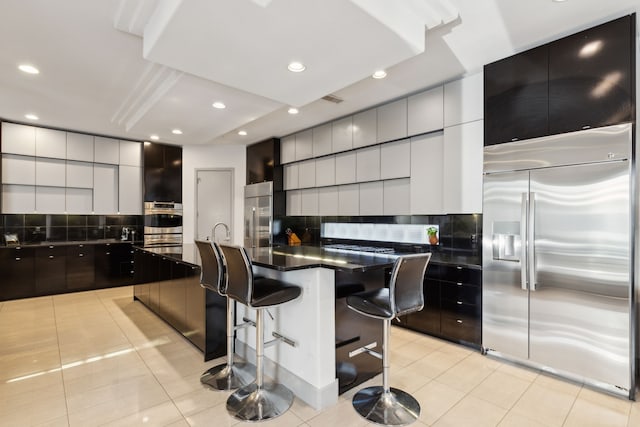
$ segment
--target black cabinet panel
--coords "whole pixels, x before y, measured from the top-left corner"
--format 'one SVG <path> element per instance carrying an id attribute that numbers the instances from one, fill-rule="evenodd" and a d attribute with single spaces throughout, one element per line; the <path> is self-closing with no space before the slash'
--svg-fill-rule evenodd
<path id="1" fill-rule="evenodd" d="M 470 304 L 480 306 L 481 302 L 481 295 L 479 290 L 476 286 L 472 286 L 467 284 L 446 282 L 442 281 L 441 285 L 442 299 L 457 302 L 463 304 Z"/>
<path id="2" fill-rule="evenodd" d="M 151 143 L 144 145 L 144 200 L 149 201 L 182 202 L 182 148 L 178 146 Z"/>
<path id="3" fill-rule="evenodd" d="M 423 310 L 409 315 L 406 321 L 408 326 L 419 331 L 436 335 L 440 334 L 440 281 L 432 278 L 426 277 L 424 283 L 424 289 L 425 305 Z"/>
<path id="4" fill-rule="evenodd" d="M 450 339 L 458 341 L 462 341 L 480 346 L 481 338 L 481 324 L 478 318 L 466 315 L 453 315 L 448 312 L 443 312 L 442 317 L 442 335 Z"/>
<path id="5" fill-rule="evenodd" d="M 117 243 L 113 244 L 106 244 L 94 245 L 95 255 L 95 287 L 99 288 L 128 285 L 132 283 L 133 269 L 133 257 L 131 244 L 125 243 Z"/>
<path id="6" fill-rule="evenodd" d="M 482 278 L 482 273 L 481 269 L 468 268 L 468 267 L 456 265 L 442 265 L 439 271 L 440 275 L 439 278 L 446 281 L 458 283 L 464 283 L 477 286 L 480 286 Z"/>
<path id="7" fill-rule="evenodd" d="M 37 247 L 35 251 L 36 256 L 35 261 L 35 289 L 37 295 L 48 295 L 66 291 L 66 274 L 67 254 L 66 247 L 62 246 L 51 246 Z"/>
<path id="8" fill-rule="evenodd" d="M 548 134 L 548 51 L 547 46 L 543 46 L 487 65 L 484 70 L 485 114 L 485 145 L 489 145 L 542 136 Z"/>
<path id="9" fill-rule="evenodd" d="M 35 285 L 34 269 L 35 263 L 35 256 L 33 248 L 15 247 L 17 248 L 4 248 L 0 249 L 0 269 L 2 276 L 0 283 L 0 300 L 8 300 L 33 296 Z"/>
<path id="10" fill-rule="evenodd" d="M 274 138 L 247 146 L 246 157 L 246 184 L 253 184 L 268 181 L 275 181 L 274 176 L 274 170 L 280 163 L 280 140 Z"/>
<path id="11" fill-rule="evenodd" d="M 553 134 L 609 125 L 633 120 L 633 82 L 634 77 L 632 61 L 633 55 L 634 21 L 630 15 L 564 38 L 549 44 L 549 131 Z"/>
<path id="12" fill-rule="evenodd" d="M 66 246 L 67 253 L 66 264 L 67 279 L 66 286 L 67 290 L 76 290 L 93 288 L 95 282 L 94 261 L 94 249 L 93 245 L 81 245 Z"/>

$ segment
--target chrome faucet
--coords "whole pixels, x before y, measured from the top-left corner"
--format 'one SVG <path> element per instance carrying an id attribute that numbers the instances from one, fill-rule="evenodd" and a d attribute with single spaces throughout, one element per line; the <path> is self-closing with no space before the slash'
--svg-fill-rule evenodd
<path id="1" fill-rule="evenodd" d="M 226 232 L 226 237 L 225 235 L 224 241 L 230 241 L 230 230 L 228 226 L 224 223 L 223 222 L 219 222 L 215 224 L 212 230 L 212 237 L 211 235 L 212 241 L 215 241 L 215 236 L 216 228 L 221 225 L 225 228 Z"/>

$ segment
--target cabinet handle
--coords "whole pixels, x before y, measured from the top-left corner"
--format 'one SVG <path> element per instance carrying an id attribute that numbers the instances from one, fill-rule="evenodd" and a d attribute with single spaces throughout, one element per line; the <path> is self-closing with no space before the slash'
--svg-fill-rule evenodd
<path id="1" fill-rule="evenodd" d="M 457 301 L 455 302 L 459 305 L 462 305 L 463 304 L 462 301 Z"/>
<path id="2" fill-rule="evenodd" d="M 49 248 L 52 249 L 55 247 L 51 245 L 50 244 Z"/>
<path id="3" fill-rule="evenodd" d="M 16 257 L 15 259 L 16 261 L 20 261 L 22 259 L 20 257 Z"/>
<path id="4" fill-rule="evenodd" d="M 106 252 L 106 255 L 110 255 L 110 252 Z"/>
<path id="5" fill-rule="evenodd" d="M 456 266 L 457 271 L 458 270 L 462 270 L 463 267 L 461 266 Z"/>
<path id="6" fill-rule="evenodd" d="M 80 249 L 81 248 L 85 245 L 80 244 L 82 245 L 79 245 Z"/>
<path id="7" fill-rule="evenodd" d="M 85 255 L 83 254 L 79 254 L 79 257 L 83 257 Z"/>
<path id="8" fill-rule="evenodd" d="M 511 139 L 512 143 L 514 141 L 516 141 L 520 138 L 515 137 Z"/>
<path id="9" fill-rule="evenodd" d="M 583 130 L 588 129 L 592 128 L 591 127 L 590 125 L 584 125 L 586 126 L 582 126 L 582 128 Z"/>
<path id="10" fill-rule="evenodd" d="M 462 320 L 458 319 L 455 321 L 459 324 L 462 324 L 464 322 Z"/>
<path id="11" fill-rule="evenodd" d="M 458 286 L 462 286 L 462 282 L 457 282 L 456 285 Z"/>
<path id="12" fill-rule="evenodd" d="M 50 259 L 53 259 L 55 257 L 51 255 L 47 257 Z"/>

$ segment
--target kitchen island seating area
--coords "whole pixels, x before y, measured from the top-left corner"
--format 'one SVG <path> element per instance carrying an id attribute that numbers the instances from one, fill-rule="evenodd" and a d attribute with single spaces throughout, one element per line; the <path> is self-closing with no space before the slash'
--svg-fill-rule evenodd
<path id="1" fill-rule="evenodd" d="M 219 246 L 211 241 L 203 241 L 195 240 L 201 260 L 201 274 L 200 283 L 203 288 L 215 292 L 226 298 L 226 325 L 227 347 L 227 358 L 225 363 L 213 367 L 201 375 L 200 382 L 217 390 L 233 390 L 251 383 L 255 378 L 255 366 L 248 363 L 235 361 L 234 340 L 236 329 L 247 326 L 247 322 L 236 326 L 234 320 L 234 301 L 226 295 L 226 279 L 225 268 Z"/>
<path id="2" fill-rule="evenodd" d="M 264 346 L 264 312 L 267 308 L 283 304 L 299 297 L 301 293 L 301 288 L 275 279 L 267 278 L 254 278 L 250 259 L 245 249 L 239 246 L 225 245 L 220 245 L 223 264 L 225 268 L 227 297 L 256 310 L 256 343 L 255 347 L 256 355 L 256 379 L 252 383 L 240 388 L 227 399 L 227 411 L 238 419 L 252 422 L 266 420 L 280 416 L 288 410 L 293 403 L 294 395 L 290 390 L 281 384 L 274 382 L 265 382 L 263 370 Z M 290 339 L 284 339 L 286 343 L 294 344 Z"/>
<path id="3" fill-rule="evenodd" d="M 427 266 L 431 257 L 431 253 L 422 253 L 398 257 L 394 263 L 388 287 L 357 293 L 347 297 L 347 306 L 361 315 L 383 320 L 383 335 L 382 354 L 373 351 L 368 344 L 352 352 L 354 355 L 364 352 L 381 359 L 383 367 L 382 376 L 383 386 L 371 386 L 357 392 L 353 398 L 353 407 L 364 418 L 373 423 L 388 426 L 398 426 L 410 424 L 417 420 L 420 414 L 420 405 L 414 397 L 402 390 L 390 387 L 389 382 L 390 354 L 391 350 L 389 346 L 391 320 L 400 316 L 421 310 L 424 306 L 423 282 Z"/>

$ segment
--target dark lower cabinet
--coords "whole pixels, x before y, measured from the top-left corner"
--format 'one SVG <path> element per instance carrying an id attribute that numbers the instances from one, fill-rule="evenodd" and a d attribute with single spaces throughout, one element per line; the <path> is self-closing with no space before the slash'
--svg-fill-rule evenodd
<path id="1" fill-rule="evenodd" d="M 35 249 L 35 295 L 48 295 L 58 293 L 65 292 L 67 279 L 66 275 L 67 255 L 66 246 L 46 245 Z"/>
<path id="2" fill-rule="evenodd" d="M 424 283 L 425 305 L 423 310 L 400 318 L 395 324 L 442 338 L 479 348 L 481 344 L 481 317 L 482 305 L 481 269 L 465 266 L 432 263 L 428 266 Z"/>
<path id="3" fill-rule="evenodd" d="M 133 282 L 133 250 L 130 243 L 108 243 L 102 244 L 94 245 L 95 275 L 95 287 L 100 288 L 128 285 Z"/>
<path id="4" fill-rule="evenodd" d="M 66 246 L 67 255 L 66 258 L 66 286 L 67 290 L 84 290 L 93 288 L 95 280 L 94 261 L 94 249 L 93 245 L 84 244 Z"/>
<path id="5" fill-rule="evenodd" d="M 2 276 L 2 280 L 0 280 L 0 300 L 8 300 L 32 296 L 35 290 L 35 277 L 34 273 L 35 261 L 35 252 L 33 248 L 17 247 L 0 249 L 0 269 Z"/>

